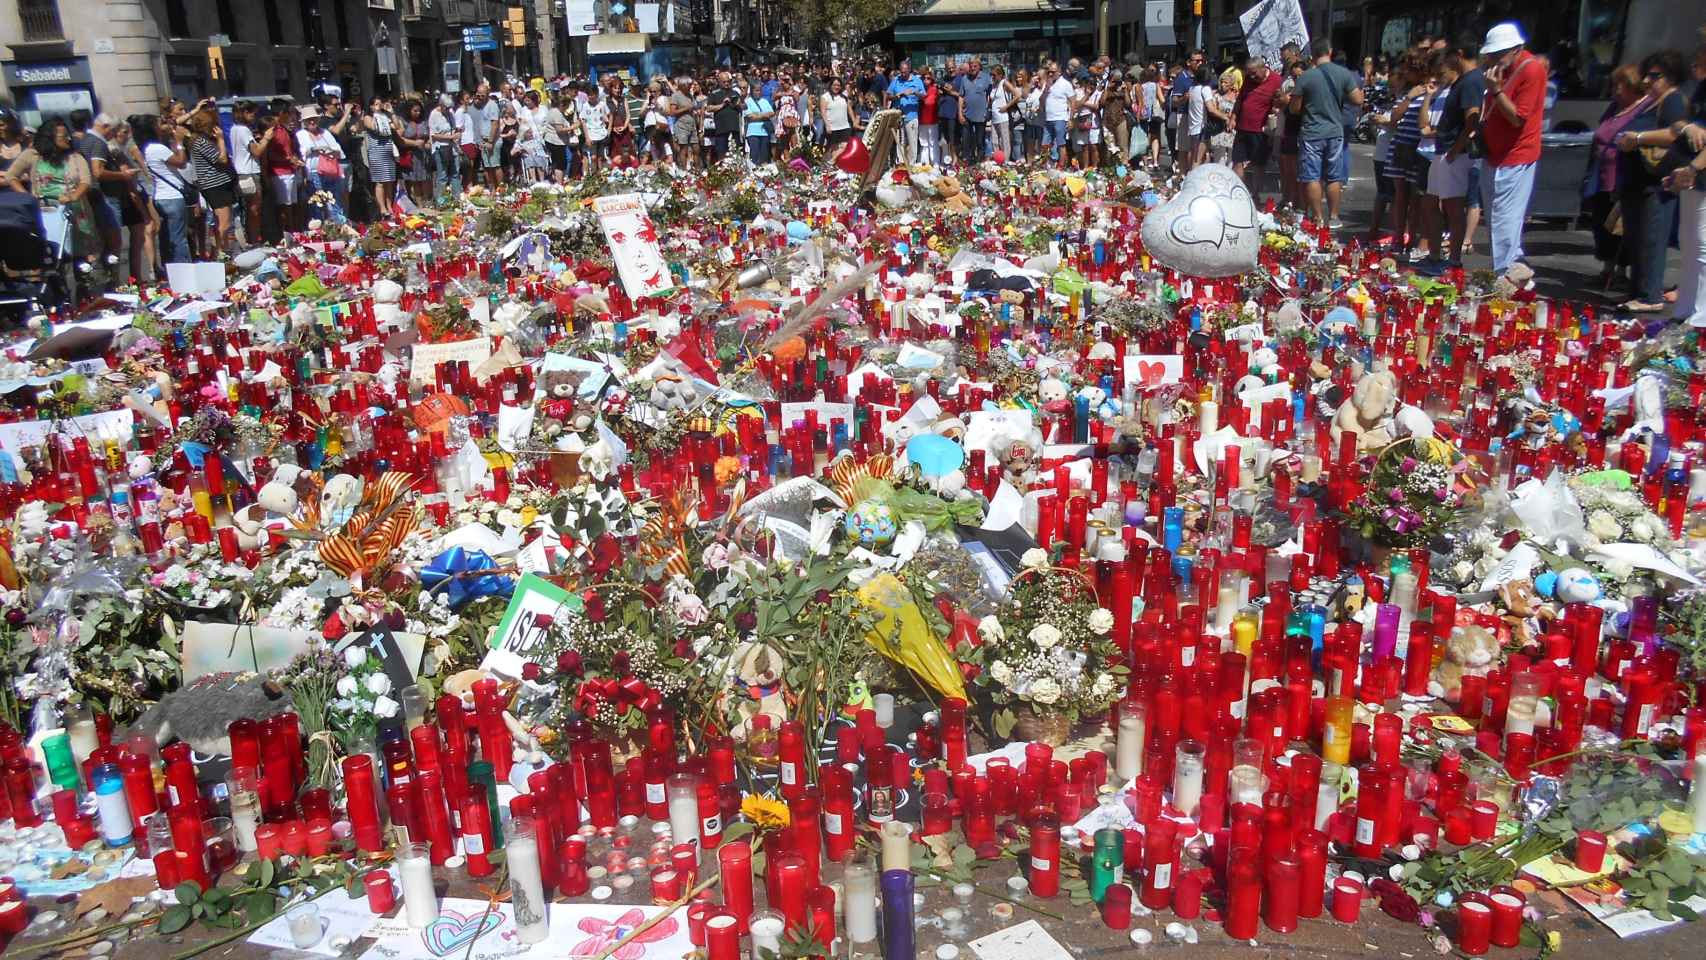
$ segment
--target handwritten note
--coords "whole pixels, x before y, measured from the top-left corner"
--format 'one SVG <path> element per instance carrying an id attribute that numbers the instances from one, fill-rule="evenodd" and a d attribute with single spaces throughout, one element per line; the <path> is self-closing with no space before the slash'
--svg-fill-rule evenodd
<path id="1" fill-rule="evenodd" d="M 477 339 L 439 343 L 421 343 L 414 346 L 411 364 L 411 382 L 424 385 L 435 383 L 435 371 L 438 364 L 467 361 L 472 369 L 480 367 L 492 354 L 492 341 L 483 337 Z"/>
<path id="2" fill-rule="evenodd" d="M 1149 390 L 1162 386 L 1181 382 L 1183 377 L 1183 357 L 1178 355 L 1130 355 L 1124 358 L 1125 383 L 1136 386 L 1139 390 Z"/>

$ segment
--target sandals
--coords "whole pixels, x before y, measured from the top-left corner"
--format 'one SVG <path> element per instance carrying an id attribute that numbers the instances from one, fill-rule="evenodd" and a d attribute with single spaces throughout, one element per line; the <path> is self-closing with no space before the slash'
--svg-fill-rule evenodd
<path id="1" fill-rule="evenodd" d="M 1663 302 L 1647 302 L 1633 299 L 1622 303 L 1619 307 L 1620 311 L 1636 314 L 1645 314 L 1658 313 L 1665 310 L 1667 305 Z"/>

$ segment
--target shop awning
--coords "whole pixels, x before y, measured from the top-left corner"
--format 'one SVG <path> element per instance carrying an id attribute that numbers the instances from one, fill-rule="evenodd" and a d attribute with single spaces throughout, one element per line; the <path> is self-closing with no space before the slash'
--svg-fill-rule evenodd
<path id="1" fill-rule="evenodd" d="M 650 45 L 650 36 L 642 33 L 622 33 L 620 34 L 598 34 L 587 37 L 587 55 L 592 56 L 615 54 L 635 54 L 648 52 Z"/>
<path id="2" fill-rule="evenodd" d="M 1092 32 L 1092 22 L 1089 18 L 1063 17 L 1057 21 L 1050 19 L 1000 20 L 971 21 L 952 23 L 939 22 L 910 24 L 898 23 L 893 30 L 896 44 L 912 44 L 966 40 L 1009 40 L 1021 33 L 1033 38 L 1039 35 L 1044 39 L 1054 37 L 1057 27 L 1060 37 Z"/>

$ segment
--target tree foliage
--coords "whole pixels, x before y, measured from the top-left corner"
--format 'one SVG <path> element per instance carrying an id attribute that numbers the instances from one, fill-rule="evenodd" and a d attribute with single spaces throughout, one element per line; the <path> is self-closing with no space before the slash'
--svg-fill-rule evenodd
<path id="1" fill-rule="evenodd" d="M 784 7 L 790 20 L 804 37 L 811 39 L 830 39 L 847 42 L 892 25 L 898 17 L 921 4 L 914 0 L 786 0 Z"/>

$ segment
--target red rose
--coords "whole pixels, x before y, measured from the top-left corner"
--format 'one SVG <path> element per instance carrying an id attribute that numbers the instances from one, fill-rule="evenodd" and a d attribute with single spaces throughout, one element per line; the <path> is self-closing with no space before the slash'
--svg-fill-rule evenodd
<path id="1" fill-rule="evenodd" d="M 529 682 L 536 681 L 542 674 L 542 668 L 538 663 L 530 661 L 524 664 L 522 671 L 522 679 Z"/>
<path id="2" fill-rule="evenodd" d="M 570 650 L 559 654 L 556 661 L 557 670 L 561 675 L 577 676 L 581 673 L 583 668 L 581 656 L 577 651 Z"/>
<path id="3" fill-rule="evenodd" d="M 629 653 L 624 650 L 615 654 L 612 659 L 611 672 L 617 676 L 625 676 L 630 673 L 631 665 L 631 658 Z"/>
<path id="4" fill-rule="evenodd" d="M 543 630 L 547 630 L 551 628 L 554 622 L 554 617 L 550 614 L 540 613 L 535 615 L 535 628 Z"/>

